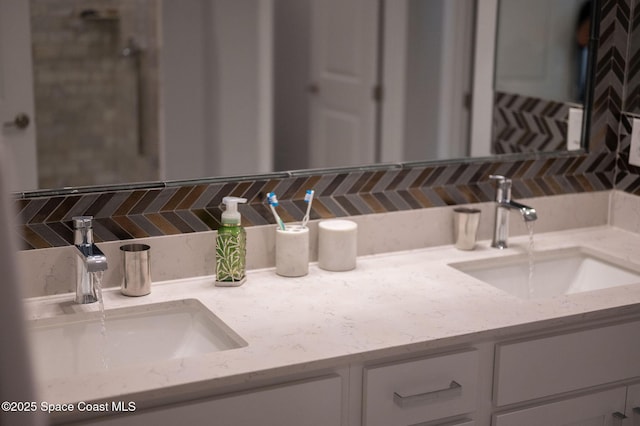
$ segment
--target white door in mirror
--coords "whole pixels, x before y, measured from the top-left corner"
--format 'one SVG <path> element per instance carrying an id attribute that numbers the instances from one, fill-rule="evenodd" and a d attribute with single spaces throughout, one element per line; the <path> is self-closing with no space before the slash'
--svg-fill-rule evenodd
<path id="1" fill-rule="evenodd" d="M 32 69 L 30 52 L 31 48 L 29 26 L 29 3 L 16 0 L 0 0 L 0 40 L 12 40 L 3 44 L 0 50 L 0 106 L 0 143 L 5 149 L 4 154 L 13 159 L 11 163 L 7 162 L 5 166 L 10 168 L 9 181 L 9 189 L 13 191 L 29 189 L 36 189 L 38 185 L 36 151 L 36 143 L 35 126 L 29 123 L 34 118 L 34 105 Z"/>
<path id="2" fill-rule="evenodd" d="M 632 125 L 631 142 L 630 146 L 629 161 L 629 165 L 640 166 L 640 118 L 633 118 Z"/>

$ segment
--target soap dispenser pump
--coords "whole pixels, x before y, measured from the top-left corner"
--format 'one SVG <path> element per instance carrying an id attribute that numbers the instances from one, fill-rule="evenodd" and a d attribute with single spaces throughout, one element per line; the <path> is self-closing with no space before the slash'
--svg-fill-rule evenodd
<path id="1" fill-rule="evenodd" d="M 246 198 L 232 197 L 224 197 L 222 201 L 226 206 L 221 216 L 222 226 L 217 230 L 216 245 L 216 286 L 222 286 L 226 287 L 242 285 L 246 279 L 246 232 L 241 225 L 241 216 L 238 210 L 238 204 L 247 202 Z"/>

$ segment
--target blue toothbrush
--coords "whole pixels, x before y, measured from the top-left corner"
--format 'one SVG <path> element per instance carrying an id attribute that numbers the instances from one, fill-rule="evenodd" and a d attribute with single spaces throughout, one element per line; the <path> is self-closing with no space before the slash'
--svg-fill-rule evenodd
<path id="1" fill-rule="evenodd" d="M 286 228 L 284 223 L 277 213 L 275 209 L 275 207 L 279 204 L 275 193 L 271 192 L 267 194 L 267 200 L 274 216 L 276 222 L 280 229 L 284 231 Z"/>
<path id="2" fill-rule="evenodd" d="M 306 190 L 304 200 L 307 204 L 307 209 L 302 221 L 302 227 L 306 227 L 307 224 L 309 220 L 311 207 L 315 191 L 313 190 Z"/>

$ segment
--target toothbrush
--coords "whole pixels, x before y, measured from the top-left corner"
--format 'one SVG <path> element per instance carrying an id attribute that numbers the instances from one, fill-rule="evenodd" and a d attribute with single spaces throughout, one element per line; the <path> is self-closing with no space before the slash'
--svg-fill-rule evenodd
<path id="1" fill-rule="evenodd" d="M 269 204 L 274 217 L 277 224 L 282 231 L 286 230 L 285 224 L 284 223 L 277 213 L 275 209 L 276 206 L 278 206 L 278 201 L 275 193 L 271 192 L 267 194 L 267 200 Z"/>
<path id="2" fill-rule="evenodd" d="M 315 190 L 306 190 L 304 200 L 307 204 L 307 208 L 301 224 L 305 228 L 309 220 L 311 206 L 312 204 L 314 194 Z"/>

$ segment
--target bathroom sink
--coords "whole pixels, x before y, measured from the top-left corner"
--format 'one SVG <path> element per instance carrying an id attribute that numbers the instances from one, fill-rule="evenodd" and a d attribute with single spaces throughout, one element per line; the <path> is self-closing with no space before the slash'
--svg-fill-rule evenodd
<path id="1" fill-rule="evenodd" d="M 536 299 L 583 292 L 631 284 L 640 283 L 640 265 L 633 264 L 597 251 L 581 247 L 533 252 L 533 266 L 530 270 L 530 256 L 525 254 L 449 264 L 453 267 L 480 280 L 515 296 L 525 299 L 535 298 Z"/>
<path id="2" fill-rule="evenodd" d="M 45 380 L 104 371 L 121 367 L 194 356 L 246 346 L 246 342 L 197 300 L 193 299 L 182 300 L 106 310 L 104 324 L 101 311 L 70 314 L 48 319 L 29 321 L 29 333 L 38 377 Z"/>

